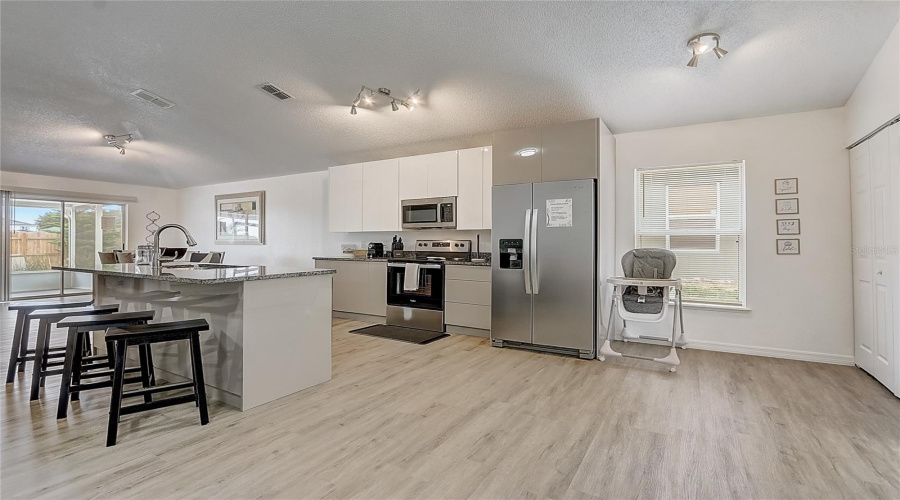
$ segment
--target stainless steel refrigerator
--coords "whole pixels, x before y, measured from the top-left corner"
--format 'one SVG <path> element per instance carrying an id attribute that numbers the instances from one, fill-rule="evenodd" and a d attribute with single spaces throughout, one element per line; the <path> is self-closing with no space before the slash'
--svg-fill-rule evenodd
<path id="1" fill-rule="evenodd" d="M 597 292 L 596 180 L 578 180 L 497 186 L 493 187 L 492 268 L 492 309 L 491 338 L 494 347 L 519 347 L 575 355 L 590 359 L 596 356 Z"/>

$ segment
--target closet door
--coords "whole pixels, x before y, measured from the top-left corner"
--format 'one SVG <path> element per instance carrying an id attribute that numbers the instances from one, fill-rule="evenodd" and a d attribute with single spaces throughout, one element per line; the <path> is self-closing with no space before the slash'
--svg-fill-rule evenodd
<path id="1" fill-rule="evenodd" d="M 894 348 L 892 361 L 894 366 L 894 385 L 891 390 L 900 398 L 900 124 L 896 124 L 888 128 L 889 168 L 890 172 L 892 189 L 891 188 L 893 210 L 888 213 L 893 214 L 893 239 L 890 266 L 892 270 L 889 274 L 893 279 L 893 340 Z"/>
<path id="2" fill-rule="evenodd" d="M 892 390 L 896 389 L 894 382 L 894 341 L 894 296 L 896 263 L 897 257 L 891 249 L 896 240 L 896 221 L 898 210 L 895 203 L 897 194 L 892 192 L 889 139 L 890 129 L 886 129 L 869 140 L 871 144 L 869 150 L 871 174 L 871 187 L 873 208 L 873 234 L 875 251 L 873 256 L 874 342 L 873 360 L 875 364 L 872 374 Z"/>
<path id="3" fill-rule="evenodd" d="M 874 340 L 872 322 L 874 315 L 872 291 L 872 257 L 867 250 L 872 245 L 872 219 L 870 187 L 869 149 L 870 143 L 865 142 L 850 150 L 852 202 L 852 244 L 854 248 L 853 257 L 854 326 L 855 334 L 855 358 L 857 366 L 871 373 L 874 367 Z"/>
<path id="4" fill-rule="evenodd" d="M 892 157 L 892 142 L 897 131 L 892 126 L 851 150 L 851 169 L 853 244 L 856 250 L 853 255 L 855 350 L 856 363 L 894 392 L 899 390 L 896 369 L 898 334 L 900 330 L 897 320 L 898 256 L 896 252 L 898 241 L 898 220 L 899 216 L 896 164 Z"/>

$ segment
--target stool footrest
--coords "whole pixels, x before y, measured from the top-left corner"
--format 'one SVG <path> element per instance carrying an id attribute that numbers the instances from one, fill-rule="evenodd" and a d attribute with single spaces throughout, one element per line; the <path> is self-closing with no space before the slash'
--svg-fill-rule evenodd
<path id="1" fill-rule="evenodd" d="M 89 390 L 108 387 L 112 387 L 112 380 L 108 380 L 104 381 L 87 383 L 82 383 L 78 385 L 73 385 L 69 390 L 70 393 L 74 393 Z M 123 382 L 125 384 L 141 383 L 143 381 L 139 378 L 125 378 Z"/>
<path id="2" fill-rule="evenodd" d="M 64 354 L 66 350 L 66 346 L 58 346 L 56 347 L 50 347 L 49 350 L 52 353 L 58 352 L 62 352 Z M 35 353 L 35 349 L 27 349 L 25 354 L 33 354 Z"/>
<path id="3" fill-rule="evenodd" d="M 125 415 L 145 411 L 181 404 L 194 402 L 198 399 L 194 394 L 187 395 L 152 401 L 153 402 L 131 405 L 122 407 L 120 413 L 121 415 Z"/>
<path id="4" fill-rule="evenodd" d="M 123 398 L 136 397 L 162 392 L 179 390 L 184 389 L 193 389 L 194 383 L 191 381 L 189 382 L 178 383 L 140 389 L 131 391 L 124 392 L 122 395 Z"/>
<path id="5" fill-rule="evenodd" d="M 114 373 L 114 369 L 107 369 L 103 370 L 94 372 L 86 372 L 81 374 L 80 378 L 84 379 L 88 378 L 111 377 Z M 130 367 L 125 369 L 124 373 L 136 373 L 141 371 L 141 367 Z"/>

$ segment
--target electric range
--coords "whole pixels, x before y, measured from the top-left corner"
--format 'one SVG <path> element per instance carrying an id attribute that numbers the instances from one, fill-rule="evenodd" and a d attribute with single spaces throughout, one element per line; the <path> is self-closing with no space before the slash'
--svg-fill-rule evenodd
<path id="1" fill-rule="evenodd" d="M 387 268 L 387 310 L 386 323 L 391 325 L 444 332 L 444 298 L 445 276 L 444 261 L 468 261 L 471 257 L 471 240 L 420 240 L 415 243 L 414 257 L 388 259 Z M 407 272 L 413 268 L 406 264 L 417 264 L 416 277 L 411 279 L 416 288 L 407 285 Z"/>

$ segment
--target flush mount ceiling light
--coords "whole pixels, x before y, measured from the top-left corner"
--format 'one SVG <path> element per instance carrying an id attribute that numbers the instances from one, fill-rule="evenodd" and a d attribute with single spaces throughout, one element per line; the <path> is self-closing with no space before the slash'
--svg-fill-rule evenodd
<path id="1" fill-rule="evenodd" d="M 729 52 L 719 47 L 720 36 L 715 33 L 701 33 L 693 37 L 688 41 L 687 46 L 692 51 L 692 57 L 686 66 L 693 67 L 697 67 L 699 57 L 703 54 L 712 51 L 720 60 Z"/>
<path id="2" fill-rule="evenodd" d="M 524 148 L 526 149 L 519 150 L 516 154 L 520 156 L 521 157 L 529 157 L 534 155 L 538 152 L 536 148 Z"/>
<path id="3" fill-rule="evenodd" d="M 130 143 L 133 139 L 132 134 L 126 134 L 117 136 L 113 135 L 105 135 L 104 137 L 107 141 L 109 146 L 115 147 L 119 150 L 119 154 L 125 155 L 125 149 L 124 144 Z"/>
<path id="4" fill-rule="evenodd" d="M 372 89 L 366 86 L 362 86 L 360 91 L 357 96 L 352 102 L 350 111 L 351 115 L 357 115 L 357 107 L 364 105 L 373 105 L 376 96 L 382 96 L 390 100 L 392 111 L 399 111 L 399 105 L 403 106 L 410 111 L 415 110 L 415 106 L 421 102 L 421 98 L 418 90 L 406 99 L 399 99 L 391 96 L 391 90 L 386 88 Z"/>

